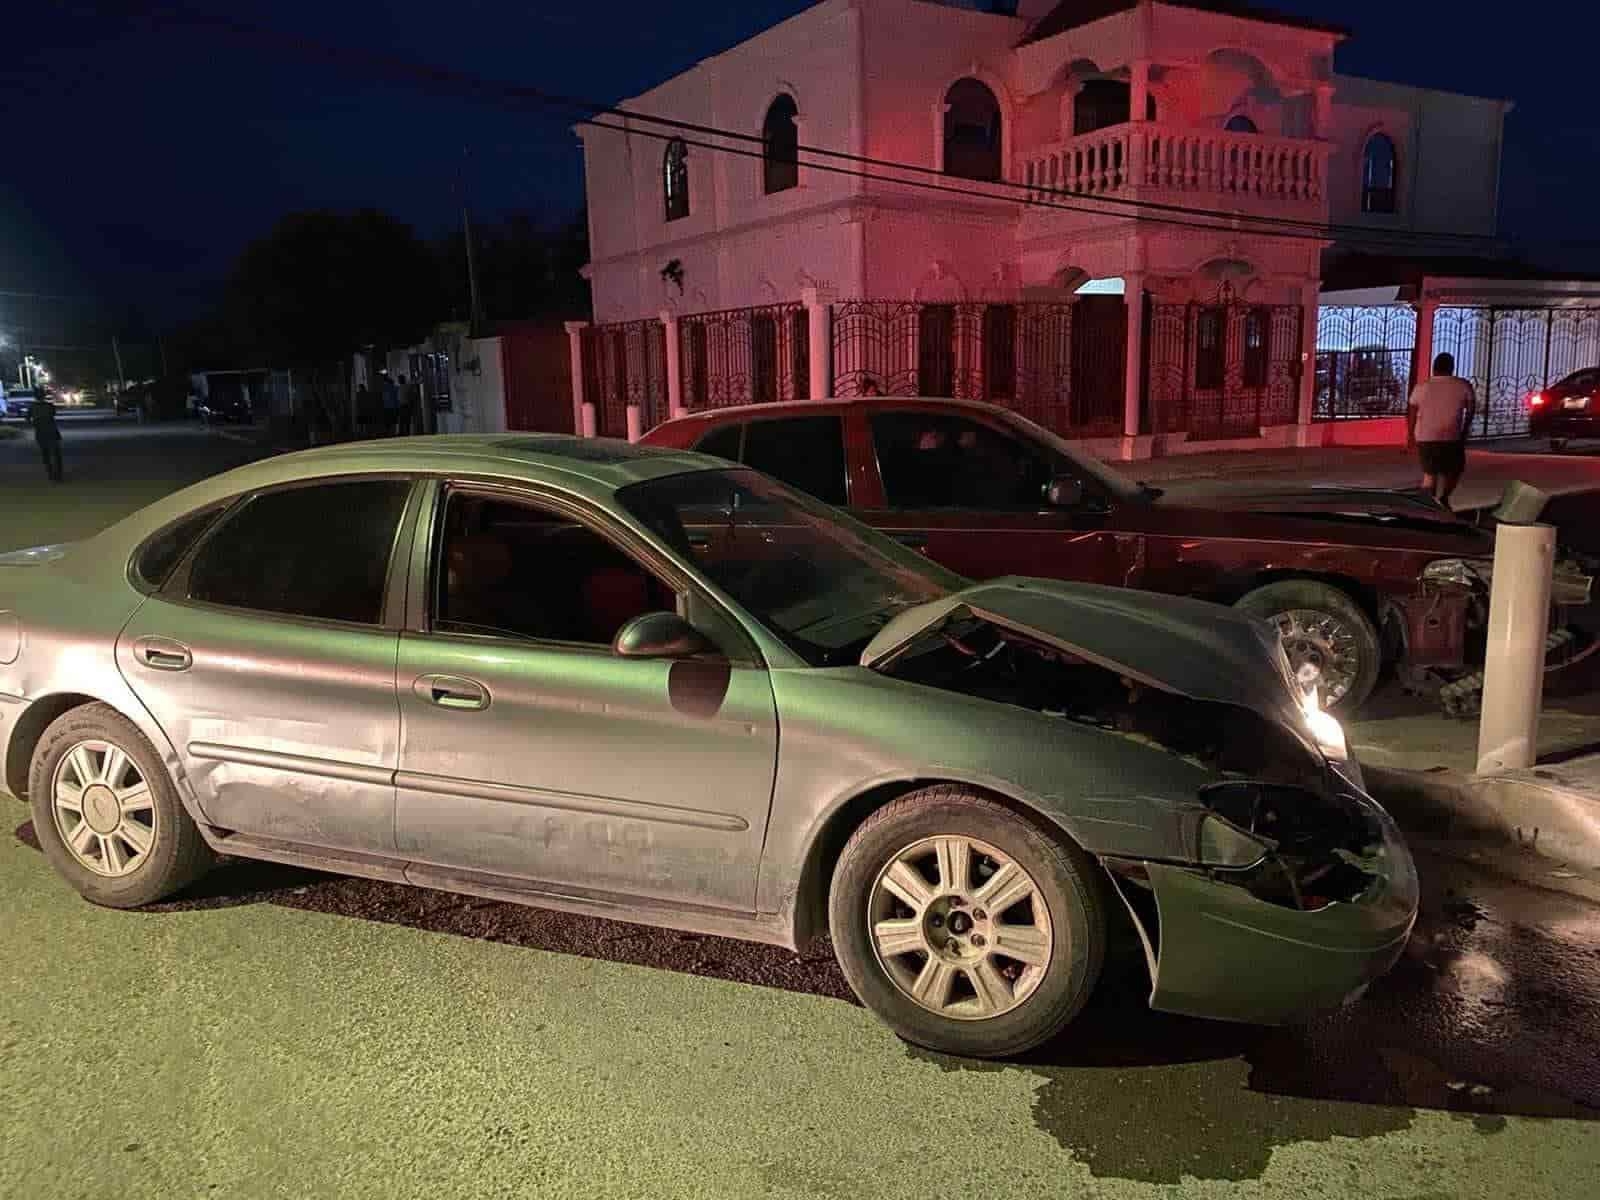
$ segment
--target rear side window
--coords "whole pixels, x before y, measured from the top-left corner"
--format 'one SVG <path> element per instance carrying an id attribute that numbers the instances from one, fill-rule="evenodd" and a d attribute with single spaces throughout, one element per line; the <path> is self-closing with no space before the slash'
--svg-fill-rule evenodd
<path id="1" fill-rule="evenodd" d="M 144 544 L 135 561 L 134 568 L 136 577 L 153 589 L 161 588 L 182 558 L 227 507 L 224 503 L 197 511 L 169 526 Z"/>
<path id="2" fill-rule="evenodd" d="M 752 422 L 746 429 L 743 463 L 828 503 L 841 506 L 846 503 L 846 466 L 841 420 L 836 415 Z"/>
<path id="3" fill-rule="evenodd" d="M 249 500 L 198 550 L 189 573 L 188 598 L 196 601 L 288 615 L 370 624 L 380 623 L 388 566 L 411 484 L 400 480 L 364 480 L 301 487 L 268 493 Z"/>
<path id="4" fill-rule="evenodd" d="M 735 462 L 739 462 L 740 440 L 743 426 L 735 424 L 718 428 L 702 437 L 693 447 L 695 451 Z"/>

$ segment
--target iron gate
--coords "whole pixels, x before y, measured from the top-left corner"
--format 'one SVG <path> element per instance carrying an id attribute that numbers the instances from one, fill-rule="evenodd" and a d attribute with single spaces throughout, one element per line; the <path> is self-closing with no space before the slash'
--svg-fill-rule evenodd
<path id="1" fill-rule="evenodd" d="M 1314 419 L 1321 421 L 1403 416 L 1406 410 L 1416 345 L 1417 317 L 1414 310 L 1404 305 L 1365 306 L 1330 306 L 1321 308 L 1318 315 Z"/>
<path id="2" fill-rule="evenodd" d="M 1289 424 L 1296 421 L 1303 315 L 1299 305 L 1255 305 L 1235 300 L 1226 286 L 1216 303 L 1154 304 L 1147 306 L 1145 432 L 1186 432 L 1195 441 L 1259 437 L 1263 426 Z"/>
<path id="3" fill-rule="evenodd" d="M 665 325 L 656 320 L 641 320 L 586 328 L 580 337 L 584 379 L 584 394 L 595 406 L 597 435 L 604 437 L 626 438 L 628 405 L 639 406 L 642 430 L 664 421 L 667 409 Z"/>
<path id="4" fill-rule="evenodd" d="M 1579 369 L 1600 366 L 1600 308 L 1559 307 L 1531 308 L 1441 307 L 1434 316 L 1433 353 L 1450 353 L 1456 360 L 1456 373 L 1473 384 L 1478 396 L 1478 410 L 1470 436 L 1478 439 L 1521 435 L 1528 429 L 1528 400 L 1531 394 Z"/>
<path id="5" fill-rule="evenodd" d="M 764 403 L 808 398 L 810 391 L 808 314 L 801 304 L 782 304 L 691 315 L 680 318 L 680 345 L 685 407 L 693 411 L 752 403 Z"/>

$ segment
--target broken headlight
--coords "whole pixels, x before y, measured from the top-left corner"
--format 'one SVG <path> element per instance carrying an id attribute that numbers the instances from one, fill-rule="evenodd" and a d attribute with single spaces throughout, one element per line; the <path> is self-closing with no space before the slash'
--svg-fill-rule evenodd
<path id="1" fill-rule="evenodd" d="M 1471 560 L 1458 558 L 1435 560 L 1427 564 L 1422 573 L 1422 581 L 1426 584 L 1446 585 L 1468 590 L 1475 590 L 1480 587 L 1487 587 L 1492 574 L 1493 565 L 1491 560 Z"/>

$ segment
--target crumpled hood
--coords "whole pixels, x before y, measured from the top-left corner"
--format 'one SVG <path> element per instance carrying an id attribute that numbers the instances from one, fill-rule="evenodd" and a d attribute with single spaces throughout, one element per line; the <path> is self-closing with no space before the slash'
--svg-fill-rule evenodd
<path id="1" fill-rule="evenodd" d="M 57 561 L 66 556 L 74 543 L 59 543 L 16 550 L 0 554 L 0 566 L 29 566 L 42 565 Z"/>
<path id="2" fill-rule="evenodd" d="M 902 611 L 881 629 L 861 654 L 861 666 L 881 669 L 920 639 L 949 623 L 975 618 L 1035 639 L 1055 648 L 1152 686 L 1197 700 L 1242 706 L 1278 721 L 1295 713 L 1288 674 L 1276 633 L 1263 622 L 1210 603 L 1133 590 L 1021 577 L 1006 577 L 975 585 L 946 597 Z"/>

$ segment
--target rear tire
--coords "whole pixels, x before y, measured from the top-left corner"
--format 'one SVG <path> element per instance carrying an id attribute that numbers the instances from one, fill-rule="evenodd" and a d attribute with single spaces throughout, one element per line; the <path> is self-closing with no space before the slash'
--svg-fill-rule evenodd
<path id="1" fill-rule="evenodd" d="M 1080 1012 L 1100 978 L 1108 939 L 1104 886 L 1096 864 L 1063 838 L 1054 838 L 991 799 L 959 786 L 942 784 L 910 794 L 873 813 L 852 836 L 839 860 L 830 891 L 831 938 L 845 975 L 861 1001 L 907 1041 L 942 1053 L 983 1058 L 1018 1055 L 1053 1037 Z M 924 901 L 915 905 L 902 898 L 906 890 L 917 892 L 919 877 Z"/>
<path id="2" fill-rule="evenodd" d="M 33 752 L 29 778 L 29 797 L 36 837 L 52 865 L 84 898 L 94 903 L 113 908 L 136 908 L 170 896 L 204 874 L 215 859 L 183 805 L 160 757 L 138 728 L 111 707 L 97 702 L 68 711 L 48 727 Z"/>
<path id="3" fill-rule="evenodd" d="M 1560 453 L 1564 451 L 1568 443 L 1568 439 L 1562 438 L 1552 437 L 1549 442 L 1549 448 L 1552 453 Z"/>
<path id="4" fill-rule="evenodd" d="M 1331 681 L 1337 671 L 1343 691 L 1336 685 L 1323 689 L 1323 706 L 1331 711 L 1353 712 L 1366 702 L 1379 682 L 1383 660 L 1379 634 L 1370 617 L 1350 595 L 1335 586 L 1315 580 L 1293 579 L 1273 583 L 1246 594 L 1234 607 L 1272 623 L 1283 638 L 1292 665 L 1298 669 L 1308 662 L 1327 672 Z"/>

